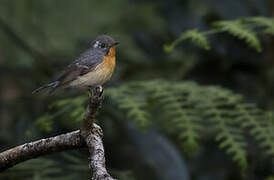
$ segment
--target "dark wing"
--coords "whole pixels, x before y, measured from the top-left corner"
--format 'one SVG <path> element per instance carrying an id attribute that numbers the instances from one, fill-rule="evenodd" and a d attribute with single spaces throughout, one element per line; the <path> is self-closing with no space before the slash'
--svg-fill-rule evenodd
<path id="1" fill-rule="evenodd" d="M 59 81 L 58 86 L 61 86 L 66 84 L 74 80 L 78 77 L 83 75 L 93 70 L 100 64 L 104 61 L 103 60 L 104 53 L 96 49 L 88 49 L 88 50 L 81 54 L 79 58 L 65 69 L 65 70 L 61 75 L 56 81 Z"/>
<path id="2" fill-rule="evenodd" d="M 54 92 L 58 87 L 63 86 L 74 80 L 78 77 L 83 75 L 93 70 L 100 64 L 103 62 L 104 53 L 100 51 L 97 49 L 88 49 L 88 50 L 81 54 L 79 58 L 66 68 L 65 70 L 58 79 L 50 83 L 40 87 L 32 92 L 33 94 L 41 91 L 44 90 L 50 89 L 50 92 Z"/>

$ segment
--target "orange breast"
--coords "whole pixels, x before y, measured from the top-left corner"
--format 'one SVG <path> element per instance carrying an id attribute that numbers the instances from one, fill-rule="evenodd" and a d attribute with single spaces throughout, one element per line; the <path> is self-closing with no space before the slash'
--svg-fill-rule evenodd
<path id="1" fill-rule="evenodd" d="M 108 56 L 104 56 L 104 61 L 98 66 L 98 70 L 101 69 L 104 73 L 105 78 L 104 79 L 108 80 L 111 76 L 114 70 L 116 62 L 115 55 L 114 57 Z"/>
<path id="2" fill-rule="evenodd" d="M 111 47 L 109 51 L 108 56 L 113 57 L 115 57 L 115 46 L 114 46 L 112 47 Z"/>
<path id="3" fill-rule="evenodd" d="M 101 73 L 99 73 L 101 77 L 99 78 L 101 79 L 103 79 L 101 80 L 105 82 L 105 81 L 109 80 L 112 75 L 113 72 L 115 67 L 116 62 L 115 53 L 115 47 L 111 47 L 107 56 L 104 56 L 104 58 L 103 62 L 99 65 L 98 66 L 95 71 L 99 72 L 103 72 Z"/>

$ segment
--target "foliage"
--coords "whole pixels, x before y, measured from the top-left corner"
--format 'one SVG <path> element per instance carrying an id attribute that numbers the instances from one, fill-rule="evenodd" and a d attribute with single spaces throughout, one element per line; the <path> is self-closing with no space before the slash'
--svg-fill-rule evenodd
<path id="1" fill-rule="evenodd" d="M 0 177 L 5 179 L 9 177 L 14 179 L 19 178 L 19 179 L 36 180 L 72 180 L 81 178 L 82 179 L 87 179 L 89 176 L 88 167 L 83 158 L 77 157 L 75 155 L 66 153 L 62 153 L 61 156 L 66 163 L 62 163 L 62 161 L 58 160 L 59 161 L 48 158 L 44 158 L 32 159 L 28 161 L 18 165 L 12 168 L 0 175 Z"/>
<path id="2" fill-rule="evenodd" d="M 272 130 L 274 127 L 272 114 L 262 111 L 253 104 L 244 102 L 243 97 L 233 93 L 229 90 L 215 86 L 200 86 L 193 82 L 172 82 L 164 80 L 152 80 L 150 81 L 140 81 L 128 83 L 116 88 L 111 88 L 106 90 L 106 95 L 111 97 L 117 104 L 119 109 L 123 110 L 127 115 L 127 119 L 133 122 L 142 129 L 146 129 L 151 124 L 157 127 L 171 136 L 175 136 L 181 144 L 186 153 L 192 154 L 198 151 L 201 139 L 205 139 L 214 137 L 219 144 L 219 148 L 225 149 L 227 153 L 232 155 L 232 159 L 244 170 L 248 167 L 247 156 L 247 150 L 248 146 L 246 134 L 244 133 L 247 129 L 249 134 L 256 141 L 256 145 L 261 147 L 262 153 L 268 156 L 274 156 L 274 138 Z M 72 101 L 60 101 L 66 103 L 57 103 L 61 111 L 69 105 L 76 103 Z M 156 114 L 160 114 L 158 117 L 152 117 Z"/>
<path id="3" fill-rule="evenodd" d="M 122 110 L 126 110 L 128 119 L 132 119 L 140 128 L 145 128 L 148 126 L 149 120 L 149 114 L 146 109 L 147 109 L 147 105 L 145 97 L 142 96 L 142 92 L 140 95 L 138 92 L 133 92 L 129 90 L 126 86 L 121 86 L 121 88 L 119 89 L 111 88 L 113 89 L 108 89 L 106 93 L 110 95 L 115 98 L 118 102 L 118 107 Z"/>
<path id="4" fill-rule="evenodd" d="M 203 33 L 197 31 L 199 30 L 195 29 L 192 29 L 194 30 L 189 30 L 181 34 L 182 35 L 171 44 L 173 45 L 165 45 L 164 48 L 166 52 L 171 52 L 175 46 L 176 46 L 181 42 L 190 39 L 191 42 L 197 46 L 206 50 L 210 50 L 210 47 L 208 41 L 206 37 Z"/>
<path id="5" fill-rule="evenodd" d="M 205 84 L 224 84 L 234 90 L 247 95 L 247 100 L 259 101 L 259 105 L 273 110 L 273 67 L 271 50 L 273 49 L 273 18 L 257 17 L 250 17 L 256 15 L 270 15 L 273 7 L 272 1 L 263 1 L 259 0 L 247 1 L 230 0 L 224 1 L 202 1 L 198 0 L 188 1 L 138 1 L 118 0 L 114 1 L 64 0 L 54 1 L 0 0 L 0 19 L 8 26 L 11 31 L 6 31 L 4 26 L 0 25 L 0 46 L 1 82 L 0 143 L 3 151 L 9 147 L 31 140 L 54 135 L 73 130 L 79 127 L 82 118 L 87 96 L 79 96 L 79 101 L 70 97 L 57 106 L 57 102 L 47 111 L 47 106 L 56 100 L 60 96 L 70 96 L 70 93 L 59 93 L 52 95 L 30 95 L 31 91 L 41 85 L 48 82 L 58 75 L 61 70 L 87 48 L 89 41 L 99 34 L 105 33 L 109 34 L 121 42 L 117 50 L 117 66 L 111 84 L 122 84 L 137 79 L 142 80 L 163 77 L 168 80 L 194 79 Z M 159 97 L 153 97 L 153 92 L 146 96 L 147 90 L 141 89 L 137 93 L 130 88 L 127 92 L 128 98 L 119 95 L 120 99 L 114 98 L 113 93 L 111 101 L 106 100 L 99 117 L 106 127 L 105 135 L 106 149 L 112 151 L 107 156 L 107 161 L 115 159 L 121 155 L 127 149 L 129 154 L 134 154 L 137 149 L 120 148 L 127 143 L 118 139 L 124 132 L 117 128 L 116 120 L 126 119 L 125 114 L 134 111 L 128 116 L 128 120 L 135 123 L 144 130 L 155 125 L 171 137 L 172 142 L 181 142 L 184 151 L 190 154 L 198 151 L 202 153 L 193 161 L 188 161 L 188 169 L 195 174 L 193 179 L 223 179 L 215 177 L 219 174 L 224 174 L 229 178 L 235 171 L 231 172 L 231 164 L 227 163 L 219 172 L 214 168 L 225 159 L 225 153 L 216 162 L 211 160 L 218 155 L 218 148 L 211 147 L 207 140 L 213 140 L 219 133 L 221 137 L 230 137 L 231 132 L 221 128 L 229 126 L 235 135 L 233 141 L 237 140 L 237 134 L 242 135 L 244 131 L 273 122 L 269 121 L 261 125 L 257 120 L 258 116 L 241 130 L 239 126 L 233 127 L 244 122 L 245 118 L 233 119 L 232 125 L 227 117 L 219 114 L 200 115 L 188 101 L 178 103 L 173 107 L 174 111 L 169 114 L 166 108 L 170 102 L 174 102 L 177 97 L 175 93 L 167 99 L 163 98 L 158 90 Z M 269 168 L 268 162 L 255 163 L 249 155 L 250 151 L 255 152 L 250 147 L 256 139 L 255 145 L 260 145 L 260 138 L 271 140 L 270 136 L 260 135 L 266 128 L 257 128 L 251 138 L 247 135 L 243 138 L 244 143 L 240 143 L 233 145 L 238 149 L 244 149 L 245 156 L 250 157 L 249 166 L 253 168 L 248 173 L 255 174 L 262 179 L 274 174 L 260 171 L 260 167 Z M 247 28 L 258 41 L 259 47 L 253 40 L 251 48 L 259 48 L 263 50 L 261 54 L 248 50 L 245 46 L 247 40 L 244 35 L 241 41 L 229 32 L 216 30 L 225 27 L 213 25 L 207 26 L 217 20 L 227 20 L 235 22 L 238 29 Z M 205 52 L 187 48 L 183 48 L 168 55 L 163 52 L 161 48 L 170 38 L 178 36 L 177 43 L 170 48 L 170 52 L 182 42 L 189 42 L 212 51 Z M 128 161 L 120 161 L 107 166 L 123 167 Z M 268 143 L 261 145 L 265 154 L 271 149 Z M 116 110 L 112 100 L 113 99 L 122 110 Z M 183 112 L 179 111 L 181 104 L 185 104 Z M 266 113 L 264 117 L 272 119 L 271 114 Z M 219 144 L 225 143 L 225 138 L 218 140 Z M 215 102 L 206 106 L 214 109 Z M 179 35 L 182 30 L 187 30 L 185 35 Z M 274 125 L 270 125 L 268 129 L 272 132 Z M 46 113 L 46 115 L 38 119 L 36 117 Z M 215 41 L 215 36 L 223 41 Z M 123 151 L 113 151 L 116 147 Z M 67 165 L 64 161 L 57 165 Z M 204 166 L 197 171 L 196 166 Z M 151 174 L 151 171 L 145 171 L 144 174 Z M 189 98 L 187 94 L 180 99 Z M 210 166 L 201 164 L 210 162 Z M 180 137 L 183 130 L 187 132 Z M 86 165 L 86 157 L 82 164 Z M 52 159 L 58 159 L 58 154 Z M 236 162 L 246 162 L 240 159 Z M 205 152 L 212 152 L 211 156 Z M 116 142 L 111 145 L 107 142 Z M 169 45 L 164 47 L 169 50 Z M 210 103 L 213 98 L 208 98 Z M 133 104 L 138 101 L 138 105 Z M 174 169 L 174 173 L 179 172 Z M 23 179 L 19 177 L 14 179 Z"/>
<path id="6" fill-rule="evenodd" d="M 196 29 L 187 31 L 182 33 L 179 38 L 169 45 L 165 45 L 164 48 L 166 52 L 171 52 L 174 48 L 176 46 L 183 41 L 189 39 L 197 46 L 206 50 L 210 50 L 210 46 L 208 40 L 208 36 L 213 34 L 217 34 L 223 32 L 225 32 L 241 40 L 244 40 L 249 47 L 254 49 L 258 52 L 262 52 L 262 48 L 256 30 L 262 34 L 274 35 L 274 18 L 262 17 L 247 17 L 245 18 L 241 18 L 234 20 L 226 20 L 218 21 L 213 23 L 212 29 L 208 30 L 209 31 L 200 32 Z"/>
<path id="7" fill-rule="evenodd" d="M 39 128 L 43 131 L 48 132 L 52 130 L 52 128 L 53 122 L 56 117 L 60 118 L 62 116 L 66 115 L 66 117 L 72 120 L 72 128 L 75 124 L 79 124 L 79 122 L 83 119 L 84 115 L 84 109 L 85 97 L 83 96 L 78 96 L 80 97 L 69 98 L 61 100 L 55 102 L 49 107 L 51 111 L 52 110 L 57 109 L 61 107 L 63 109 L 55 111 L 55 113 L 47 113 L 44 115 L 38 118 L 35 122 L 35 126 Z"/>
<path id="8" fill-rule="evenodd" d="M 216 28 L 218 32 L 226 32 L 242 40 L 245 40 L 248 46 L 255 49 L 256 51 L 261 52 L 261 46 L 257 36 L 252 30 L 250 27 L 243 23 L 245 22 L 241 20 L 235 20 L 233 21 L 223 21 L 215 22 L 214 25 Z"/>
<path id="9" fill-rule="evenodd" d="M 44 158 L 32 159 L 18 165 L 1 174 L 0 173 L 0 178 L 7 179 L 11 178 L 15 179 L 38 180 L 71 180 L 86 179 L 90 179 L 90 174 L 88 166 L 86 161 L 86 157 L 77 155 L 76 153 L 61 153 L 61 159 L 55 160 L 48 158 Z M 135 180 L 132 172 L 130 171 L 110 170 L 111 174 L 116 177 L 120 180 Z"/>
<path id="10" fill-rule="evenodd" d="M 255 17 L 244 19 L 247 21 L 248 21 L 254 25 L 254 24 L 259 28 L 263 28 L 263 32 L 267 34 L 274 35 L 274 18 L 269 18 L 258 16 L 260 17 Z"/>
<path id="11" fill-rule="evenodd" d="M 274 176 L 270 177 L 269 177 L 266 179 L 264 180 L 274 180 Z"/>

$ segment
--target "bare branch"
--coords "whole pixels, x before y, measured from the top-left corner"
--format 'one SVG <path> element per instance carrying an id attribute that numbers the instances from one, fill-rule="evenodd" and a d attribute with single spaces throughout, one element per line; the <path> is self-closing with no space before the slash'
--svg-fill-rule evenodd
<path id="1" fill-rule="evenodd" d="M 83 124 L 81 131 L 82 135 L 84 138 L 87 146 L 89 150 L 90 156 L 89 161 L 90 159 L 89 165 L 91 169 L 92 173 L 92 180 L 114 180 L 109 174 L 106 169 L 105 160 L 104 148 L 102 139 L 103 133 L 102 129 L 97 125 L 94 123 L 95 119 L 95 115 L 97 111 L 98 111 L 102 104 L 103 98 L 103 94 L 102 96 L 103 91 L 102 87 L 97 87 L 91 92 L 93 97 L 89 99 L 88 106 L 87 106 Z"/>
<path id="2" fill-rule="evenodd" d="M 91 133 L 85 138 L 90 155 L 89 161 L 89 165 L 91 169 L 92 173 L 92 180 L 114 180 L 109 174 L 106 169 L 105 160 L 104 149 L 102 139 L 102 131 L 100 127 L 98 125 L 94 124 L 93 132 Z"/>
<path id="3" fill-rule="evenodd" d="M 93 128 L 93 125 L 95 120 L 95 116 L 97 112 L 100 108 L 102 104 L 104 98 L 103 95 L 103 90 L 101 86 L 100 86 L 98 87 L 97 87 L 92 90 L 90 90 L 90 97 L 88 101 L 88 104 L 86 109 L 84 118 L 81 130 L 82 135 L 85 137 L 88 136 L 84 133 L 88 133 L 88 135 Z"/>
<path id="4" fill-rule="evenodd" d="M 114 180 L 108 173 L 105 166 L 105 157 L 103 143 L 102 138 L 103 134 L 102 130 L 99 126 L 94 123 L 96 113 L 101 106 L 103 99 L 102 95 L 103 91 L 102 87 L 98 87 L 91 91 L 92 95 L 89 99 L 88 104 L 85 115 L 84 121 L 82 126 L 81 131 L 79 130 L 49 138 L 39 140 L 21 145 L 1 153 L 0 154 L 0 172 L 1 172 L 21 162 L 48 154 L 72 149 L 75 149 L 87 146 L 90 154 L 89 160 L 89 165 L 91 169 L 92 176 L 92 180 Z"/>
<path id="5" fill-rule="evenodd" d="M 1 172 L 21 162 L 41 156 L 56 152 L 57 152 L 74 149 L 82 147 L 84 147 L 85 143 L 85 142 L 81 137 L 80 131 L 78 130 L 72 132 L 44 139 L 39 140 L 21 145 L 0 153 L 0 172 Z"/>

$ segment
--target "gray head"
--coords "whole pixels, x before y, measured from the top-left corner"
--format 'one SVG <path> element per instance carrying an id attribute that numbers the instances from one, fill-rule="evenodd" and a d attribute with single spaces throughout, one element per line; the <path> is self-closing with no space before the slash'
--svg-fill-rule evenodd
<path id="1" fill-rule="evenodd" d="M 109 36 L 105 35 L 101 35 L 99 36 L 93 41 L 91 43 L 92 48 L 101 50 L 107 54 L 108 53 L 110 48 L 119 44 L 119 42 L 114 40 Z"/>

